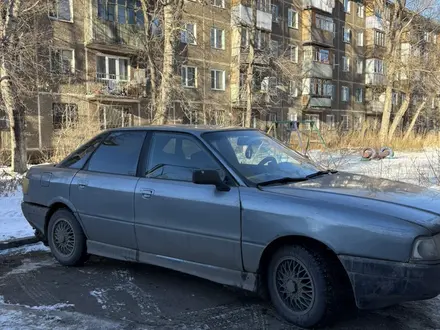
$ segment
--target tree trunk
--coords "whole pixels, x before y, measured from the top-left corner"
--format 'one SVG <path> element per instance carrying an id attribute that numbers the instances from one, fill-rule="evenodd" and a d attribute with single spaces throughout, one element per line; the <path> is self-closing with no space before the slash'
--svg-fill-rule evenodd
<path id="1" fill-rule="evenodd" d="M 408 107 L 409 107 L 410 97 L 408 94 L 404 101 L 401 105 L 390 127 L 388 136 L 388 140 L 391 140 L 394 135 L 395 132 L 403 117 L 407 111 Z"/>
<path id="2" fill-rule="evenodd" d="M 395 64 L 393 63 L 389 66 L 389 71 L 387 75 L 387 83 L 385 93 L 384 107 L 382 117 L 380 130 L 379 135 L 379 139 L 381 144 L 387 142 L 389 130 L 391 113 L 392 111 L 392 101 L 393 85 L 395 68 Z"/>
<path id="3" fill-rule="evenodd" d="M 4 78 L 1 83 L 1 95 L 7 111 L 10 123 L 11 143 L 11 161 L 12 171 L 19 173 L 25 173 L 27 170 L 27 152 L 26 147 L 25 124 L 25 109 L 19 100 L 16 92 L 12 83 L 8 78 Z M 3 65 L 1 76 L 4 77 L 8 77 L 8 74 Z"/>
<path id="4" fill-rule="evenodd" d="M 252 114 L 253 92 L 253 77 L 255 54 L 255 44 L 256 30 L 257 12 L 256 1 L 251 1 L 252 18 L 251 27 L 249 33 L 249 50 L 247 58 L 248 66 L 247 64 L 246 81 L 246 104 L 245 127 L 251 127 L 252 123 Z"/>
<path id="5" fill-rule="evenodd" d="M 421 112 L 424 108 L 426 103 L 426 101 L 423 101 L 419 106 L 417 109 L 415 114 L 414 114 L 410 124 L 405 134 L 403 139 L 405 140 L 408 139 L 411 133 L 414 128 L 416 122 Z"/>

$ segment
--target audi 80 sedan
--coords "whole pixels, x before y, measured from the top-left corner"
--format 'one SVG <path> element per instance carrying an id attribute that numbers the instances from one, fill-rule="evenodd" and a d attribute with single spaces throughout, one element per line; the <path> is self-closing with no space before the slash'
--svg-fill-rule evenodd
<path id="1" fill-rule="evenodd" d="M 182 126 L 116 128 L 102 132 L 57 164 L 34 166 L 28 171 L 23 183 L 22 211 L 38 236 L 49 245 L 54 256 L 62 265 L 75 266 L 83 264 L 89 254 L 165 267 L 220 283 L 262 293 L 271 300 L 277 311 L 289 322 L 302 327 L 324 326 L 335 320 L 354 301 L 359 309 L 376 309 L 402 302 L 429 299 L 440 294 L 440 200 L 436 191 L 412 185 L 353 174 L 326 170 L 258 130 L 249 129 Z"/>

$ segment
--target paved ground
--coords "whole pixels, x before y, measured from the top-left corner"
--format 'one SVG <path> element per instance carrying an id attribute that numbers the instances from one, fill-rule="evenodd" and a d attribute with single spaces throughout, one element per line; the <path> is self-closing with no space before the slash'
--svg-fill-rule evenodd
<path id="1" fill-rule="evenodd" d="M 269 305 L 251 294 L 212 283 L 193 277 L 151 266 L 127 263 L 94 257 L 83 268 L 69 268 L 58 265 L 48 252 L 36 251 L 24 254 L 0 255 L 0 329 L 180 329 L 296 329 L 283 323 L 276 315 Z M 377 312 L 364 312 L 349 316 L 334 329 L 400 330 L 419 329 L 440 329 L 440 298 L 429 301 L 405 304 Z"/>

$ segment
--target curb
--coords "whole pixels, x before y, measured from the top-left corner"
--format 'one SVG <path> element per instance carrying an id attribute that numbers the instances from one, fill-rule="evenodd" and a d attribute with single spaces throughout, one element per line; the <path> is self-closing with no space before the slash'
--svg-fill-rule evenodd
<path id="1" fill-rule="evenodd" d="M 29 236 L 27 237 L 26 237 L 14 239 L 4 241 L 0 241 L 0 251 L 8 249 L 20 247 L 26 245 L 37 243 L 41 240 L 34 236 Z"/>

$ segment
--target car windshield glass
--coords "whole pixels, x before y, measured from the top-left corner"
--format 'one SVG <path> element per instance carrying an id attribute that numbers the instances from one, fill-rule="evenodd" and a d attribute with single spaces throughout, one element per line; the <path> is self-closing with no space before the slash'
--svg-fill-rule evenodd
<path id="1" fill-rule="evenodd" d="M 227 163 L 245 179 L 255 185 L 278 180 L 283 179 L 282 181 L 289 182 L 284 178 L 299 179 L 306 179 L 311 175 L 318 172 L 322 169 L 305 157 L 280 143 L 259 131 L 253 130 L 239 130 L 235 131 L 227 131 L 207 133 L 203 134 L 203 139 L 210 145 L 217 150 Z"/>

